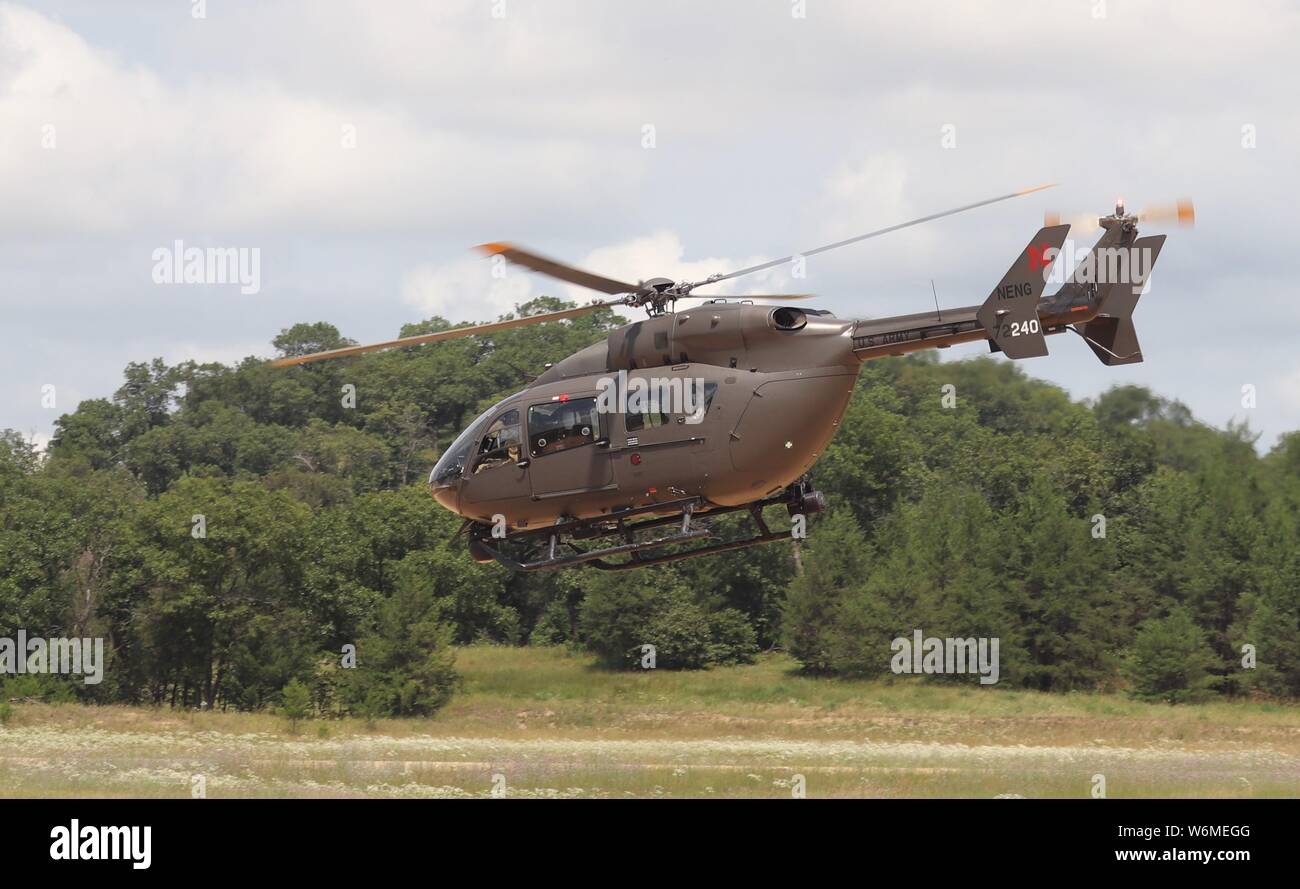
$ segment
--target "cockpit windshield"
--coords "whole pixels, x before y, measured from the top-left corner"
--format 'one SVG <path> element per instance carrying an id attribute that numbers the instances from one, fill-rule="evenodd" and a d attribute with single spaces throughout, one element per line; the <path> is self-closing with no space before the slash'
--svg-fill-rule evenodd
<path id="1" fill-rule="evenodd" d="M 428 479 L 431 485 L 448 485 L 462 477 L 466 465 L 469 461 L 471 449 L 485 431 L 490 418 L 494 416 L 505 400 L 503 399 L 475 419 L 453 442 L 444 452 L 437 462 Z"/>

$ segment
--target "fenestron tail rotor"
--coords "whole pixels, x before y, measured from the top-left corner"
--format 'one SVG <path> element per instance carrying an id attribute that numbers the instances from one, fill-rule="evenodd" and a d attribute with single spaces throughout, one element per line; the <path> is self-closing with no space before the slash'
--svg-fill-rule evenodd
<path id="1" fill-rule="evenodd" d="M 682 298 L 709 299 L 705 296 L 690 296 L 695 289 L 768 269 L 922 223 L 1053 187 L 1047 183 L 931 214 L 735 271 L 712 275 L 700 281 L 680 282 L 661 277 L 640 280 L 636 284 L 589 272 L 508 243 L 494 242 L 480 245 L 477 249 L 491 256 L 500 256 L 507 261 L 565 282 L 619 298 L 564 310 L 463 327 L 382 342 L 341 348 L 313 354 L 281 358 L 271 362 L 272 366 L 282 367 L 494 332 L 515 327 L 574 318 L 608 308 L 641 307 L 654 315 L 663 312 L 667 304 Z M 788 301 L 809 299 L 813 294 L 746 294 L 734 297 L 741 300 Z"/>

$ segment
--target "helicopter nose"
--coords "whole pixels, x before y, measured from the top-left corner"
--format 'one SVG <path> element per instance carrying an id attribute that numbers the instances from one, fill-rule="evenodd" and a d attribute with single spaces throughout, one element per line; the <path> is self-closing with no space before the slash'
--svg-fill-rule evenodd
<path id="1" fill-rule="evenodd" d="M 459 476 L 445 476 L 441 479 L 436 478 L 436 469 L 430 473 L 428 481 L 431 496 L 442 506 L 454 513 L 458 513 L 459 488 L 461 480 Z"/>
<path id="2" fill-rule="evenodd" d="M 442 506 L 452 512 L 458 514 L 459 487 L 459 480 L 449 483 L 430 483 L 430 495 Z"/>

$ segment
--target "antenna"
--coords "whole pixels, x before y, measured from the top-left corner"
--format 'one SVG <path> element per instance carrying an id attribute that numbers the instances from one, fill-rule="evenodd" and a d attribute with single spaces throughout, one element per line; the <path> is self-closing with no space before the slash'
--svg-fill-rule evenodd
<path id="1" fill-rule="evenodd" d="M 934 296 L 936 310 L 936 314 L 938 321 L 942 322 L 942 318 L 939 306 L 939 302 L 937 296 L 937 291 L 935 288 L 934 279 L 931 279 L 932 292 Z"/>

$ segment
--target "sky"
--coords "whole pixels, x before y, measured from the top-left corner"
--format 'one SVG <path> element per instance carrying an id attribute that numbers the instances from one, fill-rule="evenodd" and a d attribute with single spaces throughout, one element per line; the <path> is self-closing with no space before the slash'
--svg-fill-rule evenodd
<path id="1" fill-rule="evenodd" d="M 943 306 L 981 303 L 1051 210 L 1073 216 L 1194 198 L 1196 228 L 1143 228 L 1171 235 L 1135 315 L 1145 363 L 1106 369 L 1077 337 L 1050 337 L 1050 356 L 1023 361 L 1024 369 L 1084 399 L 1129 382 L 1185 402 L 1206 423 L 1248 422 L 1263 450 L 1300 423 L 1300 310 L 1289 275 L 1300 152 L 1300 8 L 1296 4 L 1095 0 L 948 2 L 513 0 L 235 2 L 231 0 L 0 3 L 0 421 L 42 443 L 81 399 L 111 396 L 128 361 L 225 361 L 272 353 L 271 338 L 295 322 L 325 320 L 360 342 L 393 338 L 403 324 L 438 314 L 456 321 L 486 321 L 543 292 L 584 301 L 594 296 L 514 268 L 499 277 L 472 245 L 507 240 L 613 277 L 696 279 L 1042 182 L 1059 187 L 813 257 L 797 281 L 784 269 L 714 286 L 708 295 L 809 291 L 840 317 L 877 317 L 932 309 L 932 284 Z M 167 281 L 176 245 L 257 257 L 256 285 Z M 983 343 L 951 348 L 948 361 L 988 353 Z M 1074 229 L 1081 250 L 1099 233 Z"/>

